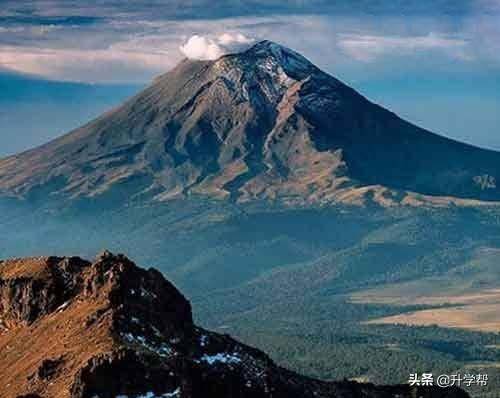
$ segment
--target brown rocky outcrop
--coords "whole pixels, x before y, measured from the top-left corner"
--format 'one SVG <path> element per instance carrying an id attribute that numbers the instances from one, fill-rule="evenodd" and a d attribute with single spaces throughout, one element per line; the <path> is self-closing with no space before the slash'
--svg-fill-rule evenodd
<path id="1" fill-rule="evenodd" d="M 1 398 L 132 398 L 177 397 L 181 398 L 292 397 L 401 397 L 468 397 L 465 393 L 455 389 L 410 388 L 406 386 L 382 387 L 352 382 L 324 382 L 304 377 L 279 367 L 264 353 L 240 343 L 227 336 L 206 331 L 194 325 L 189 301 L 155 269 L 140 269 L 126 257 L 105 252 L 93 263 L 76 258 L 60 258 L 54 257 L 11 260 L 0 263 L 0 354 Z"/>

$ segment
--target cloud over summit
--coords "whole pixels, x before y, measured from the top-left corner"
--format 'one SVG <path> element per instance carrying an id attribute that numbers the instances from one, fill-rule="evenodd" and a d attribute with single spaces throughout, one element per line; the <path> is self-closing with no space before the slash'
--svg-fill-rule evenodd
<path id="1" fill-rule="evenodd" d="M 254 39 L 248 37 L 240 33 L 224 33 L 214 39 L 198 35 L 191 36 L 184 45 L 180 46 L 180 50 L 188 59 L 201 60 L 214 60 L 226 54 L 240 52 L 248 48 L 254 43 Z"/>

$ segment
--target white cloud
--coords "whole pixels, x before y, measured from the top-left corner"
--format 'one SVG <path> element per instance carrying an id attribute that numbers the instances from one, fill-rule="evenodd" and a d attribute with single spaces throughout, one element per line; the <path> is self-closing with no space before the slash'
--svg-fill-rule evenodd
<path id="1" fill-rule="evenodd" d="M 166 53 L 159 51 L 154 52 L 149 49 L 142 51 L 131 46 L 127 43 L 116 43 L 105 49 L 98 50 L 72 49 L 42 49 L 31 47 L 0 46 L 0 66 L 9 69 L 19 72 L 43 76 L 52 79 L 61 80 L 95 82 L 122 82 L 147 81 L 151 73 L 155 74 L 163 72 L 169 69 L 174 65 Z"/>
<path id="2" fill-rule="evenodd" d="M 213 59 L 227 53 L 240 51 L 253 43 L 251 37 L 264 38 L 278 42 L 301 53 L 318 66 L 352 83 L 361 69 L 365 80 L 368 74 L 393 73 L 394 67 L 403 63 L 407 69 L 419 65 L 414 61 L 417 57 L 423 66 L 448 67 L 452 61 L 457 68 L 463 66 L 467 68 L 500 67 L 498 17 L 493 15 L 470 17 L 458 24 L 454 22 L 448 25 L 440 19 L 391 17 L 383 21 L 375 17 L 354 18 L 344 17 L 279 15 L 201 20 L 184 20 L 149 19 L 142 14 L 134 19 L 115 16 L 109 21 L 76 27 L 64 26 L 61 32 L 36 32 L 32 26 L 0 27 L 0 65 L 18 71 L 38 74 L 54 79 L 94 82 L 146 82 L 173 67 L 184 55 L 192 58 Z M 372 62 L 367 70 L 361 62 Z M 192 39 L 193 32 L 198 32 L 197 40 Z M 393 56 L 400 56 L 395 64 Z"/>
<path id="3" fill-rule="evenodd" d="M 26 29 L 23 27 L 4 27 L 0 26 L 0 33 L 19 33 L 24 31 Z"/>
<path id="4" fill-rule="evenodd" d="M 229 33 L 224 33 L 218 37 L 218 41 L 220 45 L 224 46 L 240 48 L 245 47 L 252 44 L 254 40 L 240 33 L 233 34 Z"/>
<path id="5" fill-rule="evenodd" d="M 431 33 L 421 36 L 382 36 L 370 35 L 348 34 L 339 34 L 340 38 L 338 42 L 339 47 L 346 53 L 357 60 L 368 62 L 385 55 L 400 55 L 417 54 L 424 51 L 438 50 L 454 58 L 466 60 L 471 58 L 467 51 L 468 41 L 461 38 L 442 36 L 431 32 Z"/>
<path id="6" fill-rule="evenodd" d="M 101 48 L 69 48 L 65 46 L 61 48 L 42 48 L 34 46 L 24 46 L 0 45 L 0 67 L 10 69 L 19 72 L 43 76 L 52 79 L 74 81 L 119 83 L 124 82 L 142 82 L 150 80 L 152 76 L 165 72 L 173 67 L 181 59 L 182 55 L 175 47 L 181 38 L 168 32 L 164 32 L 160 34 L 140 35 L 131 35 Z M 183 47 L 184 54 L 190 58 L 203 59 L 215 59 L 227 53 L 239 51 L 255 42 L 242 34 L 225 33 L 212 39 L 201 36 L 192 36 Z"/>
<path id="7" fill-rule="evenodd" d="M 181 52 L 189 59 L 207 60 L 213 60 L 218 58 L 224 54 L 222 47 L 217 44 L 212 40 L 202 36 L 194 35 L 183 45 L 180 48 Z"/>
<path id="8" fill-rule="evenodd" d="M 148 82 L 155 76 L 169 70 L 182 59 L 183 55 L 179 49 L 179 44 L 185 42 L 193 31 L 202 32 L 199 37 L 207 37 L 206 41 L 215 43 L 212 53 L 208 52 L 211 58 L 220 56 L 228 52 L 237 51 L 251 44 L 253 40 L 241 33 L 227 33 L 216 35 L 217 28 L 227 32 L 238 32 L 237 27 L 252 20 L 228 19 L 223 21 L 195 21 L 169 22 L 161 21 L 149 24 L 132 25 L 114 24 L 110 32 L 109 27 L 80 28 L 76 31 L 68 30 L 66 35 L 50 35 L 42 38 L 40 32 L 29 31 L 29 27 L 22 27 L 14 33 L 30 33 L 29 36 L 15 36 L 12 30 L 0 27 L 0 68 L 7 68 L 18 72 L 39 75 L 50 79 L 72 81 L 120 83 L 125 82 Z M 10 34 L 1 37 L 2 32 Z M 78 46 L 73 45 L 77 39 Z"/>
<path id="9" fill-rule="evenodd" d="M 196 35 L 191 36 L 184 45 L 180 46 L 181 51 L 188 59 L 205 60 L 215 60 L 223 55 L 242 51 L 248 48 L 254 41 L 254 40 L 240 33 L 225 33 L 213 39 L 204 36 Z"/>

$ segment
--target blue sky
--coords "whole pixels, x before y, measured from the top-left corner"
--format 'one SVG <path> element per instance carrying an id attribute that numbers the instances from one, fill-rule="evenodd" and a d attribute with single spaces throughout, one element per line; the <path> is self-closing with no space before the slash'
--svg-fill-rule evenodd
<path id="1" fill-rule="evenodd" d="M 58 135 L 65 133 L 78 126 L 83 124 L 96 117 L 105 110 L 117 105 L 126 98 L 132 95 L 142 87 L 137 85 L 98 85 L 51 81 L 9 73 L 0 73 L 0 156 L 15 153 L 46 142 Z"/>
<path id="2" fill-rule="evenodd" d="M 79 124 L 118 102 L 157 75 L 173 67 L 183 56 L 179 48 L 193 33 L 213 39 L 225 33 L 241 33 L 256 40 L 266 38 L 294 48 L 319 66 L 357 89 L 374 101 L 387 107 L 406 118 L 436 132 L 480 146 L 500 149 L 500 0 L 425 0 L 415 1 L 349 0 L 338 1 L 314 0 L 235 0 L 145 1 L 90 0 L 85 2 L 68 0 L 22 1 L 2 0 L 0 13 L 0 85 L 0 156 L 36 145 Z M 45 92 L 33 83 L 39 78 L 61 82 L 57 85 L 48 85 Z M 58 101 L 56 93 L 65 92 L 65 100 Z M 96 91 L 103 100 L 91 101 Z M 23 79 L 26 74 L 37 76 Z M 4 88 L 9 80 L 9 91 Z M 24 93 L 20 98 L 16 90 Z"/>

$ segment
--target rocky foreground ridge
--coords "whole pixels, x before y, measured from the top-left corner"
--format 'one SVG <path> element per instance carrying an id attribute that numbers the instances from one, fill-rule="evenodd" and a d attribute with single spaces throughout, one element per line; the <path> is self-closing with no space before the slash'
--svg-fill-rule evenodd
<path id="1" fill-rule="evenodd" d="M 194 325 L 189 301 L 157 271 L 141 269 L 124 256 L 104 253 L 93 263 L 77 258 L 48 257 L 11 260 L 0 262 L 0 398 L 93 398 L 218 397 L 401 397 L 467 397 L 466 393 L 456 389 L 419 388 L 413 389 L 407 386 L 380 387 L 352 382 L 324 382 L 304 377 L 279 367 L 264 353 L 235 341 L 231 337 L 207 331 Z"/>

